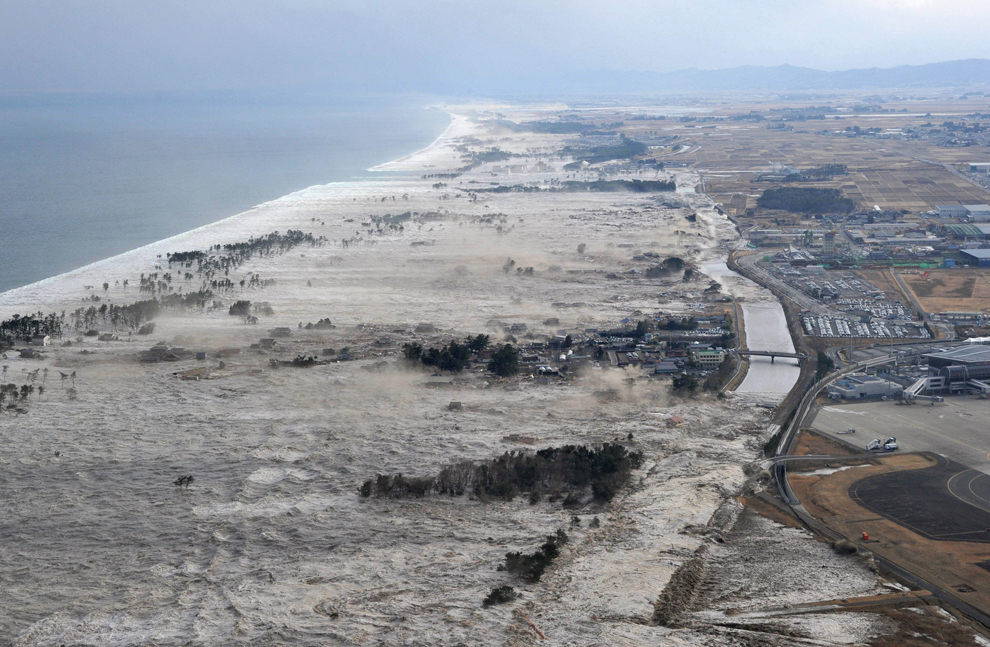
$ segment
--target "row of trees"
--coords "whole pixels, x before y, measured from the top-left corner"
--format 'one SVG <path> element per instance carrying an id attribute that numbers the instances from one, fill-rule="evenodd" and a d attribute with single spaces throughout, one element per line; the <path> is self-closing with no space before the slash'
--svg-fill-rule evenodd
<path id="1" fill-rule="evenodd" d="M 175 264 L 181 267 L 191 268 L 195 263 L 197 272 L 211 279 L 215 275 L 226 275 L 254 256 L 262 257 L 279 255 L 301 245 L 322 246 L 328 241 L 324 236 L 315 237 L 312 233 L 289 229 L 284 235 L 276 231 L 257 238 L 251 237 L 248 241 L 211 246 L 206 252 L 200 250 L 176 252 L 165 255 L 170 268 Z"/>
<path id="2" fill-rule="evenodd" d="M 104 304 L 99 307 L 79 308 L 70 315 L 73 322 L 73 328 L 77 330 L 86 330 L 94 328 L 101 324 L 111 326 L 113 330 L 128 329 L 138 329 L 145 323 L 158 317 L 165 310 L 202 310 L 213 305 L 213 293 L 209 289 L 183 294 L 173 293 L 127 305 Z"/>
<path id="3" fill-rule="evenodd" d="M 407 478 L 400 474 L 392 476 L 382 475 L 364 482 L 360 489 L 361 496 L 383 498 L 413 498 L 436 494 L 459 496 L 469 492 L 479 496 L 510 500 L 521 492 L 539 493 L 546 492 L 555 495 L 572 494 L 590 489 L 593 498 L 600 502 L 608 501 L 627 482 L 631 471 L 641 466 L 643 458 L 640 452 L 630 452 L 619 443 L 606 443 L 600 447 L 569 445 L 557 448 L 545 448 L 532 454 L 521 451 L 506 453 L 492 460 L 478 463 L 466 461 L 446 467 L 435 477 Z M 538 500 L 538 495 L 530 500 Z"/>

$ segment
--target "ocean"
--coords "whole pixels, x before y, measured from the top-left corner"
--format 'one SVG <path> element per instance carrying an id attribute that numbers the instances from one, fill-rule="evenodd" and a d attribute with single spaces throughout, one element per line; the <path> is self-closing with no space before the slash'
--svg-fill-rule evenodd
<path id="1" fill-rule="evenodd" d="M 230 216 L 305 187 L 371 175 L 365 169 L 423 148 L 440 135 L 450 122 L 447 113 L 426 107 L 431 100 L 421 97 L 272 98 L 228 96 L 81 97 L 77 96 L 0 98 L 0 292 L 31 283 Z"/>

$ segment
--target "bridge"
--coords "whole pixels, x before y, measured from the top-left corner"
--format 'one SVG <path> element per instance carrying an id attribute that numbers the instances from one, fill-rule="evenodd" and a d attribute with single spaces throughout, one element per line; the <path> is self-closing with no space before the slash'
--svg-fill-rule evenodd
<path id="1" fill-rule="evenodd" d="M 752 350 L 733 350 L 734 353 L 741 356 L 767 356 L 771 357 L 771 363 L 774 363 L 776 357 L 792 358 L 794 359 L 805 360 L 808 356 L 803 353 L 775 351 Z"/>

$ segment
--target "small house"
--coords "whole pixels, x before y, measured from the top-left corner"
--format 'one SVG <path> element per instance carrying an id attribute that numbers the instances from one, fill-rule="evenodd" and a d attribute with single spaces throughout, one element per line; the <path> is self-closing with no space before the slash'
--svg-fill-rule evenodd
<path id="1" fill-rule="evenodd" d="M 34 335 L 31 339 L 31 345 L 38 346 L 48 346 L 51 344 L 51 340 L 50 336 L 46 335 Z"/>

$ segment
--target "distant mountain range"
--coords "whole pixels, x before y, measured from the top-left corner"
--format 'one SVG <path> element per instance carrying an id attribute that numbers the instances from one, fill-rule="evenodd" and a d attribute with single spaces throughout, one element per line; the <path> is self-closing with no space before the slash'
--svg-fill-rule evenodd
<path id="1" fill-rule="evenodd" d="M 687 69 L 663 73 L 603 70 L 574 73 L 541 80 L 539 85 L 544 91 L 554 87 L 559 91 L 584 93 L 593 92 L 706 93 L 751 91 L 756 92 L 829 92 L 845 90 L 963 88 L 983 86 L 983 91 L 990 91 L 990 59 L 967 59 L 921 65 L 908 65 L 889 68 L 870 68 L 830 72 L 788 65 L 772 66 L 745 66 L 716 70 Z"/>

